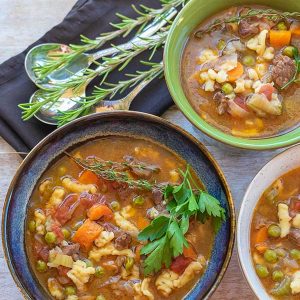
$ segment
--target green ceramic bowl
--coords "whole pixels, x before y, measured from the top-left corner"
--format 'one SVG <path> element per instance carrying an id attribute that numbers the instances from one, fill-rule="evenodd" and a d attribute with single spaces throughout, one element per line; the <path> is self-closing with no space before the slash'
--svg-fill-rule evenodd
<path id="1" fill-rule="evenodd" d="M 189 36 L 196 26 L 210 16 L 231 6 L 247 4 L 253 4 L 266 5 L 276 9 L 287 11 L 296 11 L 300 12 L 300 1 L 294 0 L 225 0 L 190 0 L 178 15 L 173 24 L 166 43 L 164 56 L 165 70 L 165 76 L 168 87 L 172 97 L 179 108 L 190 121 L 198 128 L 211 137 L 217 140 L 232 146 L 249 149 L 261 150 L 278 148 L 288 146 L 296 143 L 300 141 L 300 127 L 289 132 L 275 137 L 258 139 L 249 139 L 232 136 L 223 132 L 209 124 L 198 115 L 193 109 L 185 95 L 181 85 L 180 74 L 180 63 L 182 54 Z"/>

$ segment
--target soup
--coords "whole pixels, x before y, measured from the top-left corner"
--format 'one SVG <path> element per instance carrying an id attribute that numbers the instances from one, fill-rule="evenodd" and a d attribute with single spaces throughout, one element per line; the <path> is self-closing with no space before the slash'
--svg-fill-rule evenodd
<path id="1" fill-rule="evenodd" d="M 210 124 L 227 133 L 242 137 L 269 137 L 283 133 L 299 125 L 300 115 L 300 91 L 298 83 L 298 48 L 300 44 L 300 24 L 299 19 L 300 13 L 296 14 L 297 19 L 293 18 L 291 14 L 268 9 L 260 7 L 232 7 L 210 18 L 199 25 L 189 38 L 182 57 L 181 70 L 182 85 L 188 100 L 197 113 Z"/>
<path id="2" fill-rule="evenodd" d="M 265 288 L 274 298 L 282 299 L 299 299 L 300 295 L 300 167 L 284 175 L 273 183 L 264 193 L 261 197 L 255 209 L 251 227 L 251 250 L 253 261 L 257 274 Z"/>
<path id="3" fill-rule="evenodd" d="M 139 299 L 181 299 L 193 286 L 206 269 L 211 253 L 215 230 L 225 219 L 225 213 L 218 200 L 206 193 L 201 183 L 183 160 L 170 150 L 146 140 L 112 136 L 84 144 L 60 159 L 45 172 L 35 188 L 29 204 L 26 236 L 27 250 L 32 268 L 40 282 L 48 291 L 53 299 L 82 300 Z M 209 211 L 206 206 L 206 200 L 213 204 Z"/>

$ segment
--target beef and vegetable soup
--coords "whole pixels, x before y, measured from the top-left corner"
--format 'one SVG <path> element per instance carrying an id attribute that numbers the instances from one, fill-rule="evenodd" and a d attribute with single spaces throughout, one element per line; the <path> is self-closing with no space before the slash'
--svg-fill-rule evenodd
<path id="1" fill-rule="evenodd" d="M 268 137 L 282 133 L 298 126 L 300 119 L 300 91 L 299 86 L 300 58 L 299 54 L 300 40 L 300 14 L 277 11 L 268 8 L 256 7 L 233 7 L 214 16 L 202 23 L 191 35 L 184 51 L 181 66 L 182 83 L 186 96 L 197 113 L 206 121 L 225 132 L 239 137 Z"/>
<path id="2" fill-rule="evenodd" d="M 182 299 L 205 271 L 210 258 L 215 233 L 226 218 L 224 210 L 217 199 L 207 193 L 192 169 L 183 160 L 170 150 L 146 140 L 113 136 L 87 143 L 68 153 L 48 168 L 36 186 L 29 202 L 26 239 L 27 251 L 32 268 L 41 284 L 46 288 L 53 299 L 81 300 L 128 299 Z"/>
<path id="3" fill-rule="evenodd" d="M 251 228 L 251 252 L 256 272 L 265 288 L 274 298 L 282 299 L 299 299 L 300 295 L 300 167 L 284 175 L 273 183 L 264 193 L 261 197 L 254 212 Z"/>

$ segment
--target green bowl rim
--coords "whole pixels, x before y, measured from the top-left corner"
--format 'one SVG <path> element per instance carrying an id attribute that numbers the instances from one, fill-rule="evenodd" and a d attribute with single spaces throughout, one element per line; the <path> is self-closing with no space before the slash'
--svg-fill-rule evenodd
<path id="1" fill-rule="evenodd" d="M 223 132 L 202 119 L 199 115 L 195 116 L 196 113 L 189 103 L 188 99 L 185 95 L 182 97 L 178 94 L 178 90 L 183 90 L 181 84 L 179 88 L 172 84 L 173 80 L 178 74 L 171 71 L 172 67 L 171 58 L 173 49 L 171 48 L 171 44 L 174 38 L 175 33 L 180 30 L 178 25 L 184 18 L 187 11 L 191 10 L 193 6 L 199 4 L 199 0 L 190 0 L 186 5 L 179 13 L 173 22 L 166 40 L 164 51 L 164 73 L 168 89 L 176 105 L 192 124 L 210 137 L 218 141 L 238 148 L 254 150 L 267 150 L 281 148 L 296 144 L 300 142 L 300 126 L 288 132 L 275 137 L 256 139 L 243 138 L 234 136 Z M 182 44 L 180 56 L 181 56 L 186 43 Z M 194 28 L 189 30 L 189 34 L 190 34 Z M 198 117 L 199 119 L 194 119 Z"/>

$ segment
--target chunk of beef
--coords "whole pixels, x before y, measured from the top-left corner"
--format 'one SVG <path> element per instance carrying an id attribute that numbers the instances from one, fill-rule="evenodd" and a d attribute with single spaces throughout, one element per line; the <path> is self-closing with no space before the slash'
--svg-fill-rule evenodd
<path id="1" fill-rule="evenodd" d="M 58 266 L 57 269 L 58 274 L 57 278 L 60 283 L 60 284 L 64 285 L 69 284 L 71 283 L 71 279 L 67 276 L 67 274 L 70 270 L 71 269 L 63 266 Z"/>
<path id="2" fill-rule="evenodd" d="M 296 214 L 300 213 L 300 194 L 299 196 L 291 197 L 290 200 L 289 209 L 289 213 L 292 218 L 296 216 Z"/>
<path id="3" fill-rule="evenodd" d="M 79 204 L 78 197 L 76 194 L 70 194 L 61 202 L 57 209 L 55 213 L 55 217 L 58 222 L 60 222 L 61 225 L 63 225 L 72 218 L 72 216 L 75 210 Z"/>
<path id="4" fill-rule="evenodd" d="M 34 243 L 34 253 L 38 259 L 42 259 L 43 261 L 47 262 L 49 257 L 49 247 L 43 244 L 37 240 L 35 240 Z"/>
<path id="5" fill-rule="evenodd" d="M 124 249 L 128 249 L 131 243 L 132 239 L 130 235 L 128 233 L 124 232 L 117 237 L 114 242 L 116 249 L 120 250 Z"/>
<path id="6" fill-rule="evenodd" d="M 296 71 L 296 68 L 295 61 L 289 57 L 281 54 L 279 54 L 274 58 L 273 63 L 272 74 L 272 78 L 276 85 L 280 87 L 283 87 L 287 82 L 291 80 L 294 75 Z"/>
<path id="7" fill-rule="evenodd" d="M 228 107 L 228 100 L 223 93 L 219 91 L 214 96 L 214 100 L 218 101 L 217 102 L 217 111 L 219 115 L 223 115 L 227 111 Z"/>
<path id="8" fill-rule="evenodd" d="M 289 237 L 288 235 L 289 240 L 291 240 L 296 246 L 300 247 L 300 230 L 298 229 L 293 228 L 290 230 Z"/>
<path id="9" fill-rule="evenodd" d="M 105 223 L 101 223 L 101 226 L 106 230 L 104 231 L 112 232 L 116 235 L 117 234 L 118 236 L 120 229 L 120 228 L 116 226 L 111 223 L 107 222 L 103 222 Z"/>
<path id="10" fill-rule="evenodd" d="M 79 256 L 80 244 L 76 243 L 74 244 L 67 245 L 65 246 L 61 246 L 61 247 L 63 254 L 67 255 L 72 256 L 73 260 L 75 260 L 75 261 L 79 259 Z"/>
<path id="11" fill-rule="evenodd" d="M 256 19 L 251 19 L 247 18 L 249 19 L 243 19 L 239 22 L 238 31 L 239 35 L 243 38 L 248 38 L 253 36 L 259 33 L 260 29 L 259 28 L 259 24 L 258 24 Z"/>
<path id="12" fill-rule="evenodd" d="M 161 190 L 156 188 L 155 187 L 152 191 L 152 196 L 153 200 L 156 205 L 161 205 L 163 201 L 163 194 Z"/>

